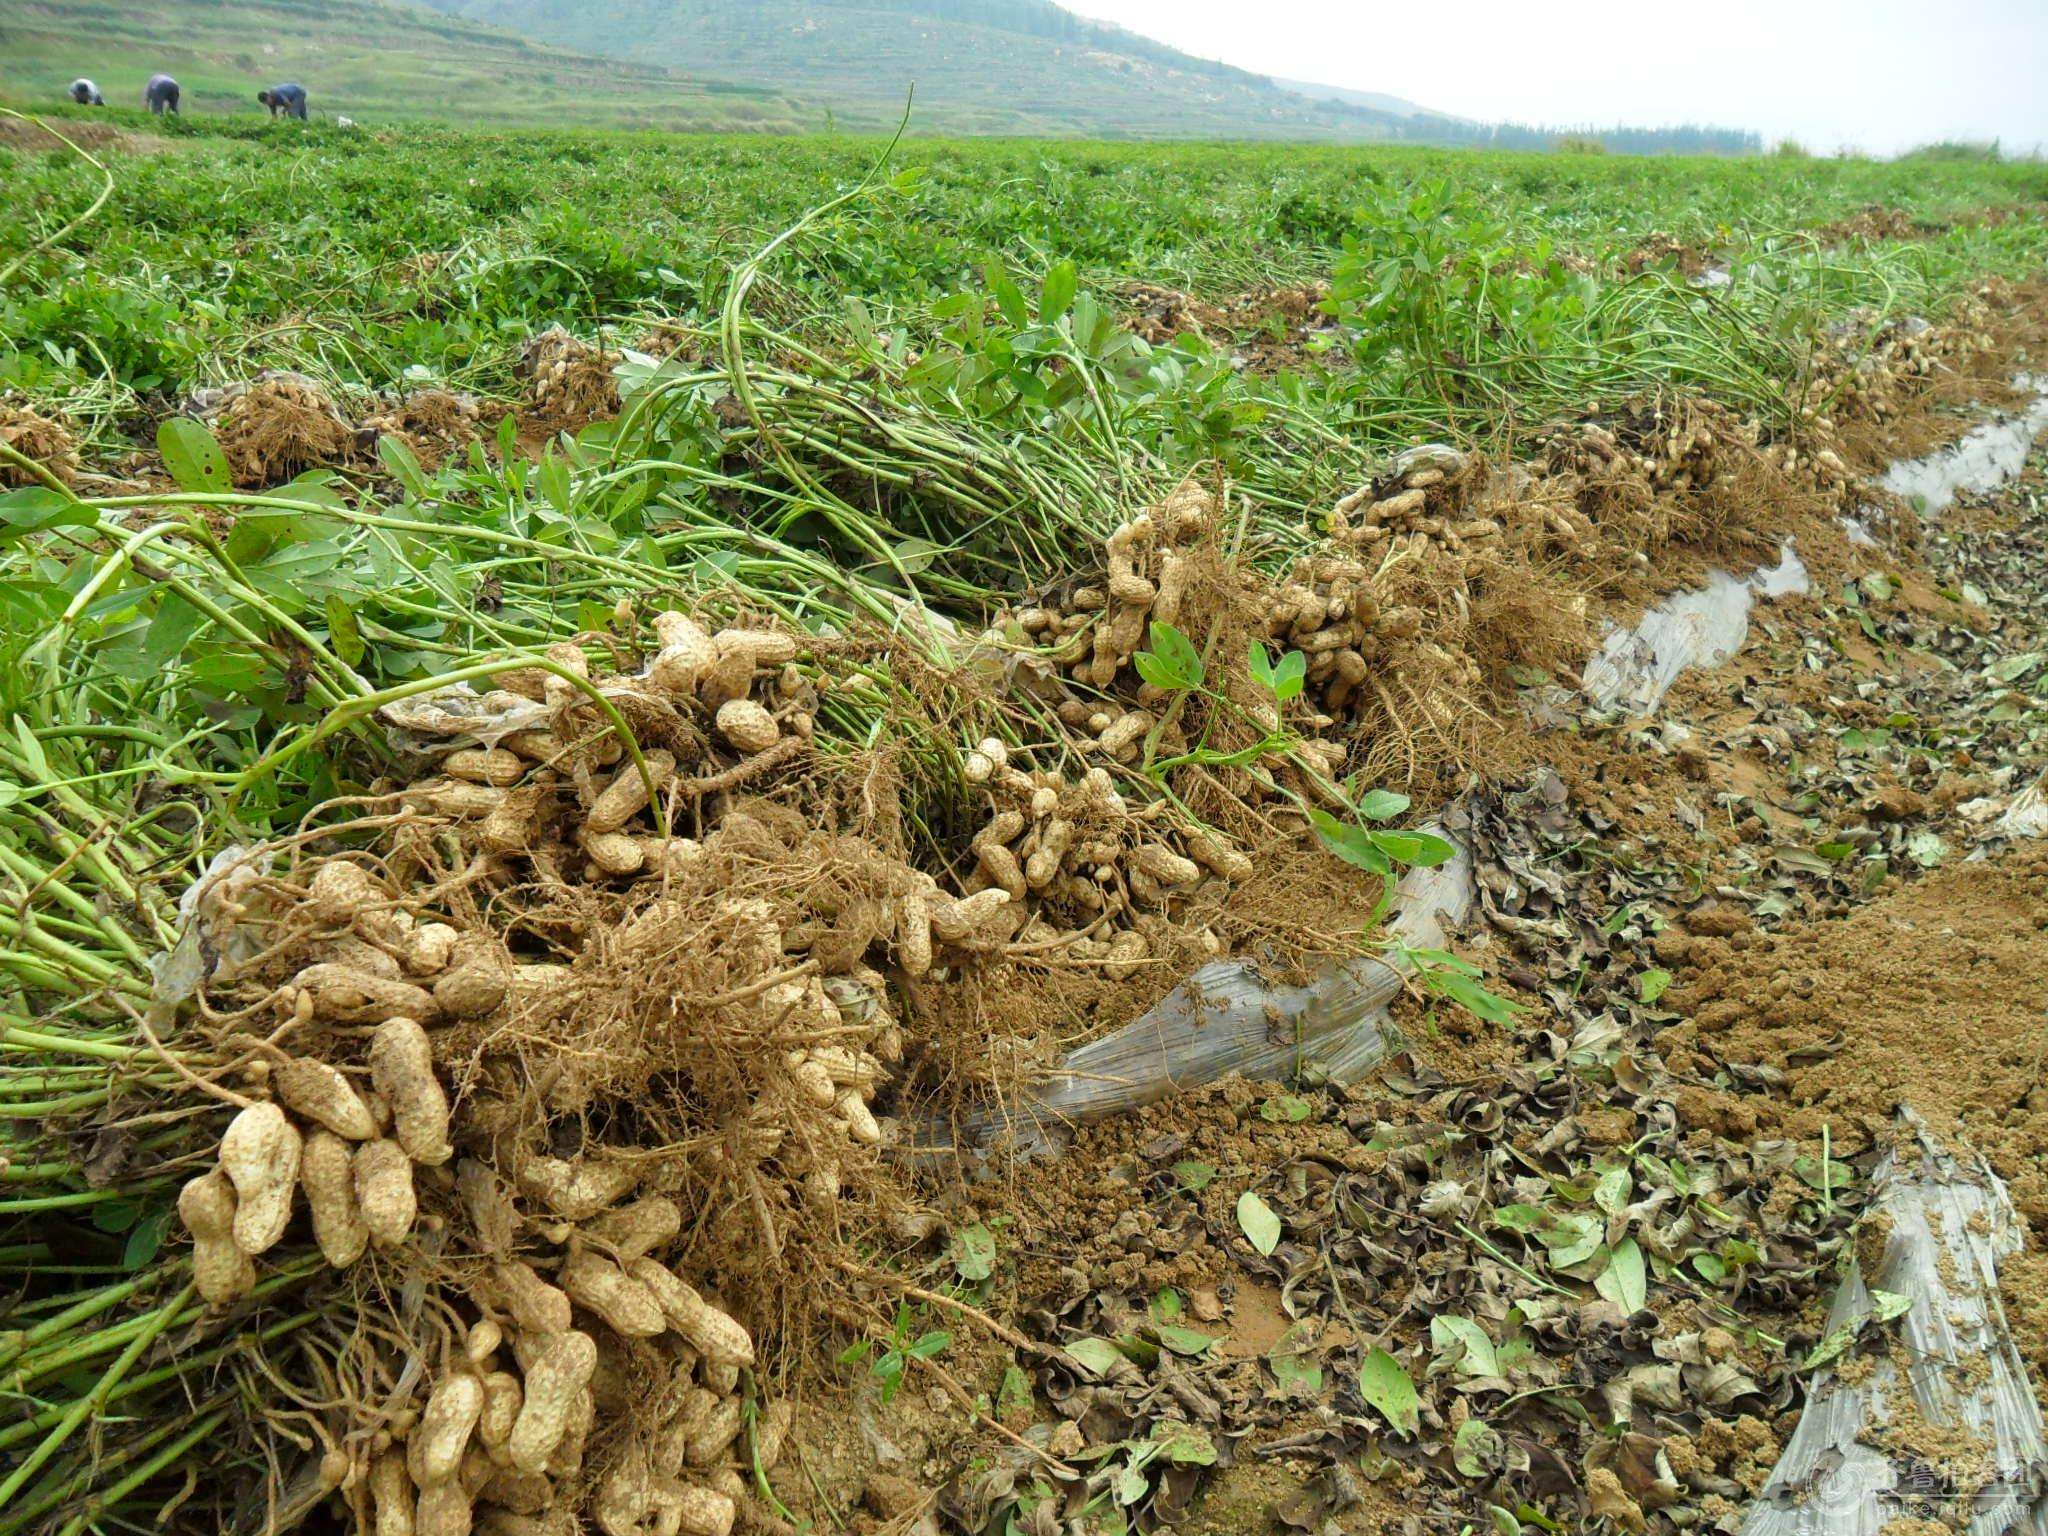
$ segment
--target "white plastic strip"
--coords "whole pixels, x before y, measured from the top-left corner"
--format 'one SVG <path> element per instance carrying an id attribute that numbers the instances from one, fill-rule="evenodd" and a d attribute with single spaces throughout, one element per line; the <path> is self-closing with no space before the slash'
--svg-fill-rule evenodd
<path id="1" fill-rule="evenodd" d="M 1810 590 L 1810 575 L 1788 540 L 1777 565 L 1742 581 L 1718 569 L 1710 574 L 1706 586 L 1672 595 L 1643 616 L 1634 629 L 1611 632 L 1582 673 L 1582 689 L 1595 712 L 1643 716 L 1653 715 L 1670 689 L 1687 669 L 1719 667 L 1738 653 L 1747 636 L 1751 610 L 1757 597 L 1774 598 Z"/>
<path id="2" fill-rule="evenodd" d="M 1870 1223 L 1883 1248 L 1871 1275 L 1853 1266 L 1838 1292 L 1822 1338 L 1839 1344 L 1889 1325 L 1876 1315 L 1880 1298 L 1903 1307 L 1892 1346 L 1860 1349 L 1856 1370 L 1823 1363 L 1810 1380 L 1806 1407 L 1761 1495 L 1747 1512 L 1741 1536 L 1873 1536 L 1909 1529 L 1963 1529 L 1975 1536 L 2040 1536 L 2048 1527 L 2041 1484 L 2048 1453 L 2041 1414 L 2007 1324 L 1999 1288 L 1998 1263 L 2023 1249 L 2023 1229 L 2002 1183 L 1980 1157 L 1959 1158 L 1930 1139 L 1907 1114 L 1905 1142 L 1875 1172 Z M 1914 1436 L 1944 1445 L 1939 1460 L 1915 1446 Z"/>
<path id="3" fill-rule="evenodd" d="M 1952 505 L 1960 493 L 1980 494 L 1995 489 L 2020 474 L 2036 438 L 2048 427 L 2048 380 L 2023 374 L 2014 380 L 2015 387 L 2035 391 L 2036 401 L 2025 411 L 1994 417 L 1974 429 L 1957 442 L 1921 458 L 1895 462 L 1881 482 L 1884 488 L 1904 497 L 1922 518 L 1933 518 Z"/>
<path id="4" fill-rule="evenodd" d="M 2048 771 L 2044 773 L 2017 795 L 1993 825 L 1992 836 L 2010 838 L 2048 838 Z"/>

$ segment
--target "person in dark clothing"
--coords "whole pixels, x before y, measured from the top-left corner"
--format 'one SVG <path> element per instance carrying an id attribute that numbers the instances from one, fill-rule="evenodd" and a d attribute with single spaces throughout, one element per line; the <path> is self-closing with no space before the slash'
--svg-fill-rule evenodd
<path id="1" fill-rule="evenodd" d="M 69 88 L 69 97 L 77 105 L 104 106 L 105 101 L 97 85 L 91 79 L 81 78 L 72 82 Z"/>
<path id="2" fill-rule="evenodd" d="M 179 114 L 181 90 L 177 81 L 168 75 L 159 73 L 151 76 L 145 88 L 144 97 L 145 106 L 153 115 Z"/>
<path id="3" fill-rule="evenodd" d="M 259 92 L 257 100 L 269 109 L 272 119 L 281 114 L 303 121 L 307 119 L 307 96 L 303 87 L 295 83 L 286 83 Z"/>

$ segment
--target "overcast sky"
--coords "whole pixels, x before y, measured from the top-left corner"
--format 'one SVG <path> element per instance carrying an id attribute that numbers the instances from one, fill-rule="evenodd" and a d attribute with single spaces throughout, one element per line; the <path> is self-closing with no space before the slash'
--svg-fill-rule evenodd
<path id="1" fill-rule="evenodd" d="M 1389 93 L 1459 116 L 1552 125 L 1659 125 L 1688 121 L 1757 129 L 1772 140 L 1789 136 L 1820 150 L 1849 146 L 1880 154 L 1943 137 L 2000 138 L 2014 151 L 2048 144 L 2048 0 L 1503 0 L 1061 0 L 1073 10 L 1122 24 L 1188 51 L 1264 73 Z"/>

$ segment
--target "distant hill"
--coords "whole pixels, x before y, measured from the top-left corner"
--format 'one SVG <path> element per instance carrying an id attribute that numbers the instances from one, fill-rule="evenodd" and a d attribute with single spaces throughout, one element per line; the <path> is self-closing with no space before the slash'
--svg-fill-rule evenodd
<path id="1" fill-rule="evenodd" d="M 1401 97 L 1380 92 L 1366 91 L 1274 76 L 1274 83 L 1285 89 L 1313 99 L 1341 102 L 1400 117 L 1413 118 L 1419 117 L 1451 119 L 1449 114 L 1444 114 Z"/>
<path id="2" fill-rule="evenodd" d="M 426 0 L 437 8 L 551 43 L 685 69 L 693 74 L 787 91 L 830 107 L 843 126 L 874 126 L 895 121 L 911 83 L 916 83 L 916 125 L 928 131 L 1144 137 L 1292 137 L 1372 141 L 1413 137 L 1414 117 L 1348 101 L 1310 98 L 1254 73 L 1191 56 L 1123 29 L 1082 19 L 1046 0 Z"/>
<path id="3" fill-rule="evenodd" d="M 436 118 L 493 123 L 708 129 L 792 129 L 817 123 L 819 110 L 802 108 L 772 88 L 703 80 L 653 64 L 591 58 L 399 0 L 0 0 L 0 97 L 29 106 L 57 102 L 71 78 L 91 76 L 115 106 L 138 106 L 145 79 L 161 69 L 181 80 L 186 111 L 262 112 L 253 95 L 266 85 L 293 78 L 307 84 L 315 113 L 341 113 L 372 121 Z"/>
<path id="4" fill-rule="evenodd" d="M 1544 128 L 1481 124 L 1430 111 L 1404 99 L 1328 86 L 1297 86 L 1188 54 L 1121 28 L 1077 16 L 1049 0 L 423 0 L 439 9 L 551 43 L 790 93 L 829 108 L 842 126 L 876 127 L 895 122 L 909 86 L 916 84 L 916 129 L 933 132 L 1164 138 L 1279 138 L 1549 148 L 1556 134 Z M 1737 153 L 1761 150 L 1757 135 L 1712 129 L 1573 132 L 1640 152 Z"/>

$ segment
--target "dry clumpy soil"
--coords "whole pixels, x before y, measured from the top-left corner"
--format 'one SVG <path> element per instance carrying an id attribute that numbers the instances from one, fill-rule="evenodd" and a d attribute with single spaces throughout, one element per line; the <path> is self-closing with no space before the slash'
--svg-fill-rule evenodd
<path id="1" fill-rule="evenodd" d="M 1701 940 L 1689 951 L 1690 972 L 1670 997 L 1693 1018 L 1681 1032 L 1700 1051 L 1733 1063 L 1768 1067 L 1786 1076 L 1785 1092 L 1754 1106 L 1759 1121 L 1782 1132 L 1809 1138 L 1828 1126 L 1834 1146 L 1849 1154 L 1884 1137 L 1900 1104 L 1909 1104 L 1937 1130 L 1959 1132 L 1991 1157 L 2029 1221 L 2048 1231 L 2048 1182 L 2040 1161 L 2048 1148 L 2048 1091 L 2040 1077 L 2048 1049 L 2048 1000 L 2039 979 L 2048 972 L 2048 850 L 2034 843 L 1981 863 L 1958 862 L 1891 891 L 1844 919 L 1762 936 L 1741 952 L 1719 937 Z"/>

